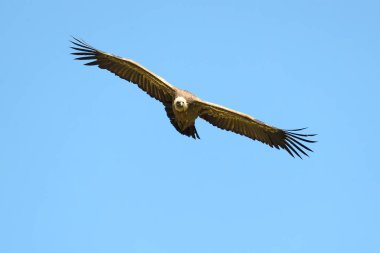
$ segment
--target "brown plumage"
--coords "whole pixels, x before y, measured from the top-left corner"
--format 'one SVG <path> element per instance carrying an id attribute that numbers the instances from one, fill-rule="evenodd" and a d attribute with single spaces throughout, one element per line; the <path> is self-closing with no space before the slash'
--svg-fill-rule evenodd
<path id="1" fill-rule="evenodd" d="M 187 91 L 175 87 L 162 78 L 151 72 L 139 64 L 129 59 L 119 57 L 96 49 L 81 40 L 74 38 L 72 49 L 77 50 L 71 54 L 79 56 L 76 60 L 90 60 L 85 65 L 94 65 L 107 70 L 122 78 L 135 84 L 149 95 L 154 98 L 163 103 L 164 106 L 171 123 L 177 131 L 184 135 L 197 139 L 199 136 L 195 127 L 195 120 L 199 117 L 207 121 L 211 124 L 219 128 L 233 132 L 261 142 L 278 149 L 284 149 L 292 156 L 296 155 L 301 158 L 301 154 L 308 156 L 307 151 L 313 152 L 304 143 L 311 143 L 316 142 L 306 138 L 316 135 L 312 134 L 301 134 L 297 132 L 305 129 L 284 130 L 266 124 L 250 116 L 234 110 L 215 104 L 204 101 Z"/>

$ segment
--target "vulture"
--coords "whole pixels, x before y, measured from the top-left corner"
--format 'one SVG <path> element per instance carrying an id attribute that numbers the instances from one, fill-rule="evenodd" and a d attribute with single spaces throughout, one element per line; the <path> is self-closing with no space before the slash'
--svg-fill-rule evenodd
<path id="1" fill-rule="evenodd" d="M 192 94 L 191 92 L 175 87 L 161 77 L 157 75 L 131 59 L 123 58 L 97 49 L 91 46 L 82 40 L 73 37 L 71 48 L 76 51 L 71 54 L 76 56 L 75 60 L 83 60 L 88 61 L 83 65 L 94 66 L 108 70 L 123 79 L 135 84 L 149 95 L 162 103 L 165 109 L 167 115 L 171 123 L 177 131 L 183 135 L 196 139 L 200 138 L 195 125 L 195 121 L 198 117 L 221 129 L 233 132 L 249 138 L 253 140 L 257 140 L 272 147 L 285 150 L 293 157 L 297 156 L 302 159 L 302 155 L 308 156 L 307 152 L 313 152 L 306 144 L 316 142 L 308 138 L 316 134 L 308 134 L 300 133 L 304 128 L 289 130 L 280 129 L 267 124 L 251 116 L 220 105 L 205 101 Z"/>

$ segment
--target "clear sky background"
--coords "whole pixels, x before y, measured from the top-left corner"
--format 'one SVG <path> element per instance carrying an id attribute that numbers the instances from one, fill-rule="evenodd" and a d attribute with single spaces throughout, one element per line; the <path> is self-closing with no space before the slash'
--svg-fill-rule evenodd
<path id="1" fill-rule="evenodd" d="M 0 252 L 74 253 L 78 252 L 179 253 L 324 252 L 380 252 L 380 168 L 379 164 L 380 52 L 380 5 L 378 1 L 114 1 L 0 1 L 1 58 L 0 64 Z M 178 134 L 167 119 L 163 106 L 129 83 L 101 69 L 84 66 L 70 55 L 69 35 L 78 36 L 99 49 L 133 59 L 177 86 L 191 91 L 205 100 L 224 105 L 251 115 L 269 124 L 286 129 L 309 127 L 307 133 L 318 133 L 311 157 L 303 160 L 291 158 L 287 153 L 216 128 L 200 120 L 197 125 L 201 140 L 196 141 Z"/>

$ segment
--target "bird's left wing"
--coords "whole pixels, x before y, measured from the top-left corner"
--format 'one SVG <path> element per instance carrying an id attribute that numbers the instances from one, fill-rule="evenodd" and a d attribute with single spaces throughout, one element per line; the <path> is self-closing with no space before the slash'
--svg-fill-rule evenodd
<path id="1" fill-rule="evenodd" d="M 136 84 L 143 90 L 152 97 L 164 103 L 172 101 L 176 88 L 159 76 L 153 73 L 137 63 L 129 59 L 119 57 L 96 49 L 79 39 L 73 38 L 76 41 L 70 41 L 76 46 L 70 47 L 77 51 L 71 54 L 79 56 L 76 60 L 92 60 L 84 65 L 96 65 L 100 68 L 105 69 L 126 80 Z"/>
<path id="2" fill-rule="evenodd" d="M 296 132 L 303 130 L 304 129 L 287 130 L 283 130 L 266 124 L 250 116 L 228 108 L 201 100 L 193 102 L 200 108 L 200 117 L 215 126 L 222 129 L 234 132 L 269 145 L 271 147 L 280 148 L 286 150 L 290 155 L 294 157 L 294 154 L 301 158 L 301 154 L 308 156 L 306 151 L 313 151 L 306 146 L 302 142 L 312 143 L 316 141 L 306 139 L 307 137 L 314 136 L 313 134 L 301 134 Z"/>

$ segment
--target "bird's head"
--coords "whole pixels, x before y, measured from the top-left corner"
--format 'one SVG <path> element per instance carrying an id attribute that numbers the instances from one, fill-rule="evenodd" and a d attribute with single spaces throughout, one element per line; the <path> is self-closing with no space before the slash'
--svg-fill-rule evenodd
<path id="1" fill-rule="evenodd" d="M 178 112 L 186 111 L 188 107 L 188 105 L 186 99 L 182 97 L 177 97 L 174 101 L 173 103 L 174 105 L 175 110 L 180 111 Z"/>

